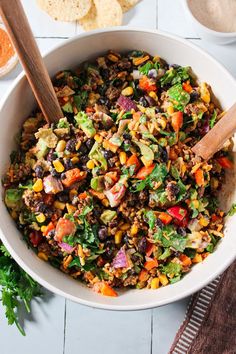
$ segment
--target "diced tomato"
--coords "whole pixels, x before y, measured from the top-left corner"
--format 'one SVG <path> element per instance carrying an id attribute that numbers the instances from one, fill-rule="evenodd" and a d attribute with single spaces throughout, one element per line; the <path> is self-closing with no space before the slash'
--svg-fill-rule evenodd
<path id="1" fill-rule="evenodd" d="M 155 168 L 155 164 L 153 164 L 147 167 L 145 166 L 141 168 L 138 172 L 135 177 L 138 179 L 143 180 L 149 175 L 150 175 L 154 168 Z"/>
<path id="2" fill-rule="evenodd" d="M 75 183 L 82 180 L 86 177 L 87 173 L 84 171 L 80 171 L 80 169 L 79 168 L 75 168 L 70 170 L 69 170 L 65 172 L 65 174 L 66 178 L 62 180 L 62 183 L 67 187 L 69 187 Z"/>
<path id="3" fill-rule="evenodd" d="M 204 179 L 204 175 L 203 170 L 199 168 L 194 174 L 196 183 L 199 186 L 203 186 L 205 182 Z"/>
<path id="4" fill-rule="evenodd" d="M 164 212 L 161 212 L 158 216 L 158 218 L 162 221 L 164 225 L 168 225 L 172 220 L 172 216 L 171 216 L 168 214 Z"/>
<path id="5" fill-rule="evenodd" d="M 51 221 L 46 227 L 46 228 L 43 233 L 44 236 L 47 236 L 49 232 L 55 229 L 55 227 L 53 223 Z"/>
<path id="6" fill-rule="evenodd" d="M 179 131 L 183 124 L 183 112 L 178 111 L 178 112 L 173 113 L 171 116 L 171 124 L 175 132 L 179 132 Z"/>
<path id="7" fill-rule="evenodd" d="M 148 242 L 147 244 L 146 251 L 146 256 L 149 257 L 151 256 L 154 251 L 156 247 L 153 243 Z"/>
<path id="8" fill-rule="evenodd" d="M 101 281 L 94 284 L 93 289 L 96 292 L 101 294 L 105 296 L 117 297 L 118 295 L 114 289 L 109 285 L 105 282 Z"/>
<path id="9" fill-rule="evenodd" d="M 228 160 L 230 159 L 226 157 L 221 157 L 217 159 L 218 162 L 223 168 L 228 169 L 233 169 L 233 165 L 234 166 L 232 161 Z"/>
<path id="10" fill-rule="evenodd" d="M 91 107 L 86 107 L 86 113 L 90 113 L 94 112 L 94 109 Z"/>
<path id="11" fill-rule="evenodd" d="M 82 200 L 86 199 L 88 195 L 86 191 L 81 193 L 78 195 L 78 198 Z"/>
<path id="12" fill-rule="evenodd" d="M 139 274 L 139 281 L 144 282 L 148 279 L 148 271 L 146 269 L 142 269 L 140 273 Z"/>
<path id="13" fill-rule="evenodd" d="M 76 227 L 74 223 L 70 220 L 64 218 L 60 218 L 56 226 L 56 238 L 58 242 L 62 242 L 64 236 L 73 235 L 74 235 L 75 231 L 76 231 Z"/>
<path id="14" fill-rule="evenodd" d="M 42 234 L 40 231 L 34 231 L 30 233 L 29 237 L 30 241 L 34 247 L 37 247 L 42 240 L 43 239 Z"/>
<path id="15" fill-rule="evenodd" d="M 117 182 L 119 178 L 118 173 L 116 171 L 112 171 L 105 174 L 105 178 L 106 176 L 110 178 L 112 178 L 110 179 L 114 182 Z"/>
<path id="16" fill-rule="evenodd" d="M 158 261 L 155 259 L 151 259 L 149 260 L 144 263 L 144 268 L 149 271 L 149 270 L 153 269 L 153 268 L 158 266 Z"/>
<path id="17" fill-rule="evenodd" d="M 190 81 L 187 81 L 183 83 L 182 86 L 183 90 L 184 90 L 189 93 L 191 93 L 193 89 L 189 82 Z"/>
<path id="18" fill-rule="evenodd" d="M 135 172 L 140 168 L 141 164 L 136 154 L 134 154 L 130 156 L 127 161 L 126 164 L 127 167 L 134 166 L 135 166 Z"/>
<path id="19" fill-rule="evenodd" d="M 109 190 L 104 192 L 104 193 L 109 201 L 111 207 L 115 207 L 118 206 L 124 196 L 126 192 L 127 187 L 120 181 L 119 181 Z"/>
<path id="20" fill-rule="evenodd" d="M 182 265 L 186 267 L 191 265 L 192 263 L 191 258 L 187 256 L 184 254 L 183 254 L 179 256 L 179 258 L 182 263 Z"/>
<path id="21" fill-rule="evenodd" d="M 184 221 L 183 220 L 187 215 L 187 210 L 185 208 L 178 206 L 174 206 L 169 208 L 168 207 L 167 211 L 172 217 L 180 221 Z"/>
<path id="22" fill-rule="evenodd" d="M 140 89 L 141 89 L 148 92 L 153 91 L 157 91 L 157 87 L 156 84 L 151 81 L 147 76 L 143 76 L 139 81 L 139 85 Z"/>

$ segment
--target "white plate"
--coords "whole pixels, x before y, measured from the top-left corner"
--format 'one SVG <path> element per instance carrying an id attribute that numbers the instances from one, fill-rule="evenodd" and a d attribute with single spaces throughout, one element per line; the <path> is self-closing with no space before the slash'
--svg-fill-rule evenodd
<path id="1" fill-rule="evenodd" d="M 227 220 L 224 240 L 220 242 L 215 252 L 208 257 L 204 262 L 196 265 L 180 282 L 155 290 L 128 290 L 119 292 L 120 296 L 116 298 L 104 297 L 93 292 L 80 282 L 73 279 L 39 259 L 32 251 L 28 249 L 2 201 L 0 207 L 0 236 L 12 255 L 22 268 L 41 284 L 53 292 L 79 303 L 103 309 L 122 310 L 135 310 L 151 308 L 169 303 L 185 297 L 195 292 L 204 286 L 225 270 L 228 265 L 233 261 L 236 255 L 235 224 L 236 216 Z M 159 55 L 170 63 L 175 63 L 186 66 L 190 65 L 199 79 L 207 82 L 211 85 L 215 95 L 225 109 L 231 106 L 235 100 L 236 84 L 234 79 L 221 64 L 196 46 L 185 40 L 161 32 L 136 29 L 116 28 L 102 31 L 96 31 L 78 36 L 60 45 L 45 56 L 45 62 L 52 77 L 58 70 L 76 67 L 82 61 L 96 57 L 110 49 L 121 51 L 126 51 L 134 49 L 142 49 L 154 55 Z M 14 146 L 14 136 L 19 130 L 22 123 L 35 106 L 35 101 L 24 75 L 22 73 L 16 80 L 0 106 L 0 119 L 1 123 L 0 136 L 1 145 L 0 154 L 0 172 L 2 177 L 5 173 L 9 162 L 9 156 Z M 222 197 L 223 202 L 228 204 L 235 199 L 235 179 L 231 177 L 228 187 L 231 191 L 230 197 Z"/>

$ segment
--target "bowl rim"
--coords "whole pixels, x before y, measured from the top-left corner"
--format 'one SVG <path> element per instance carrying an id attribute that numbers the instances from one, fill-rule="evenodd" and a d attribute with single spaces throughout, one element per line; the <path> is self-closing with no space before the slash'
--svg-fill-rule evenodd
<path id="1" fill-rule="evenodd" d="M 220 32 L 212 29 L 206 26 L 199 21 L 194 15 L 189 4 L 189 0 L 184 0 L 183 3 L 183 5 L 186 11 L 195 23 L 196 24 L 206 31 L 210 33 L 209 34 L 217 36 L 223 38 L 227 39 L 236 38 L 236 31 L 232 32 Z"/>
<path id="2" fill-rule="evenodd" d="M 0 224 L 0 237 L 3 243 L 4 243 L 15 260 L 31 277 L 44 287 L 54 293 L 77 303 L 94 308 L 106 310 L 124 311 L 143 310 L 149 309 L 169 304 L 187 297 L 198 291 L 216 278 L 233 262 L 236 257 L 236 254 L 231 256 L 231 258 L 226 258 L 221 264 L 220 268 L 202 281 L 192 285 L 192 286 L 178 294 L 174 294 L 163 300 L 156 300 L 140 305 L 119 305 L 99 303 L 92 300 L 84 300 L 75 295 L 71 295 L 51 284 L 40 276 L 32 269 L 28 267 L 14 249 L 10 245 L 8 241 L 8 237 L 2 232 Z M 150 34 L 158 34 L 186 45 L 199 52 L 208 59 L 214 62 L 220 69 L 224 75 L 228 77 L 236 86 L 236 80 L 223 65 L 212 56 L 196 45 L 189 41 L 180 37 L 158 30 L 153 30 L 136 27 L 114 27 L 101 30 L 94 30 L 86 33 L 79 34 L 57 45 L 43 54 L 43 58 L 46 58 L 47 56 L 70 43 L 76 42 L 78 39 L 90 37 L 96 35 L 117 32 L 129 32 L 130 34 L 133 32 L 140 32 Z M 19 83 L 22 79 L 26 79 L 24 71 L 20 73 L 7 90 L 0 102 L 0 112 L 7 101 L 11 92 Z"/>

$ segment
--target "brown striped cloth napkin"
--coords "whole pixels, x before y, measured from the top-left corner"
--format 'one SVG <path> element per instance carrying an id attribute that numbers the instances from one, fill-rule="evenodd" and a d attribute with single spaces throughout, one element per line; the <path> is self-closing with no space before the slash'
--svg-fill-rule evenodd
<path id="1" fill-rule="evenodd" d="M 178 332 L 171 348 L 169 354 L 236 354 L 236 260 L 226 271 L 207 286 L 197 293 L 193 295 L 188 308 L 185 319 Z"/>

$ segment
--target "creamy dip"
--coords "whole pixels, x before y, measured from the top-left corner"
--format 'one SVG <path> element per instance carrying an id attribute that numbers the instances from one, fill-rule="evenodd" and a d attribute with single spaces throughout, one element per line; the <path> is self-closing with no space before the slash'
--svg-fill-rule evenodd
<path id="1" fill-rule="evenodd" d="M 236 0 L 188 0 L 189 8 L 193 15 L 200 23 L 209 28 L 216 31 L 221 32 L 236 32 Z"/>

